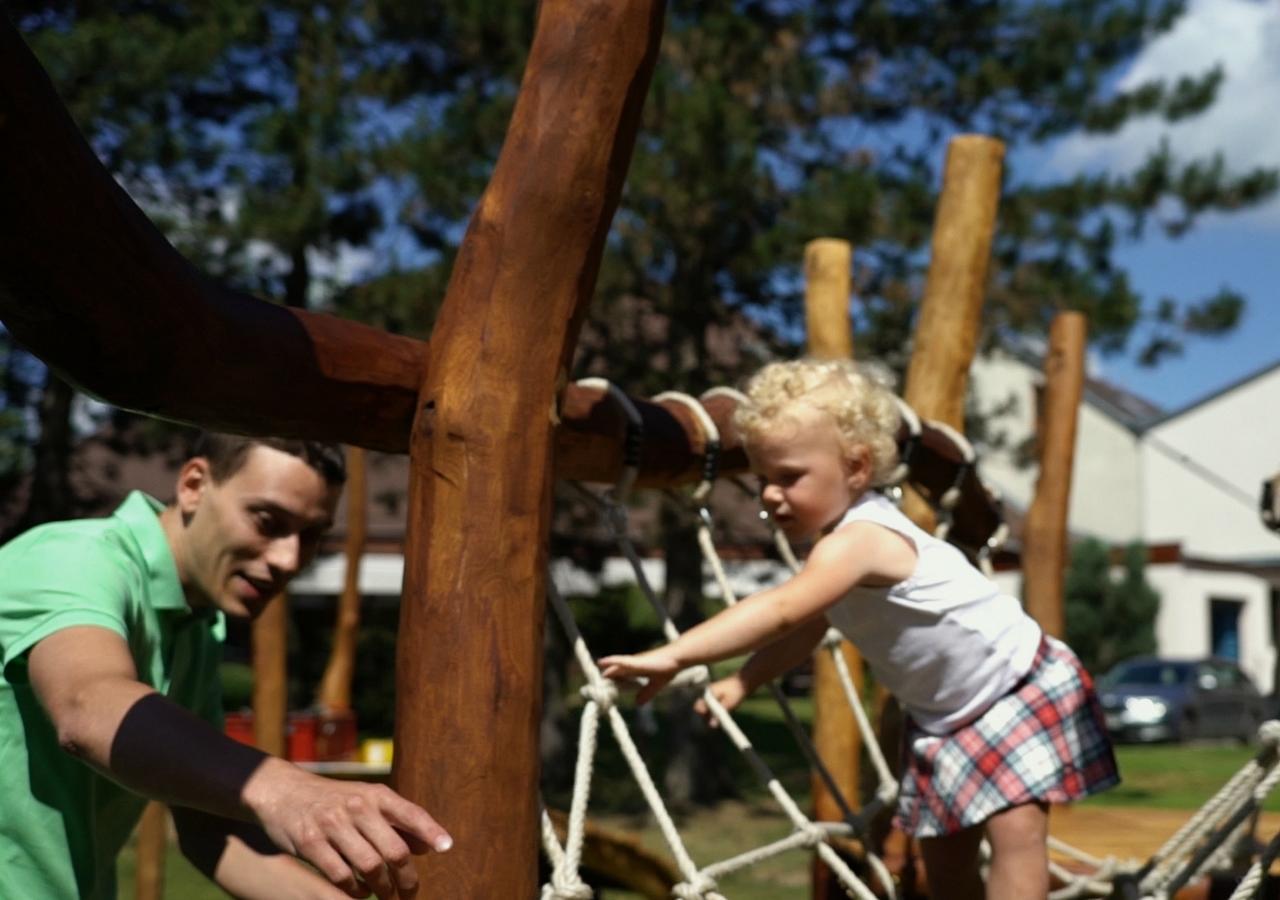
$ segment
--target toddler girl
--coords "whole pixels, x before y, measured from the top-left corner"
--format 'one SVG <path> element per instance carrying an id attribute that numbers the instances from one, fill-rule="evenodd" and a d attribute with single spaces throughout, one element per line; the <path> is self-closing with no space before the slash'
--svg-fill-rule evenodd
<path id="1" fill-rule="evenodd" d="M 646 703 L 683 668 L 757 651 L 739 672 L 711 686 L 718 699 L 731 709 L 756 688 L 807 658 L 831 623 L 856 645 L 880 682 L 898 698 L 908 715 L 904 738 L 904 772 L 895 822 L 919 839 L 935 897 L 983 897 L 978 861 L 980 841 L 985 834 L 993 848 L 986 897 L 1019 900 L 1048 895 L 1047 836 L 1048 804 L 1071 801 L 1118 783 L 1117 769 L 1090 678 L 1068 647 L 1043 632 L 1014 598 L 1004 594 L 954 547 L 921 530 L 875 489 L 896 466 L 897 405 L 887 389 L 849 362 L 804 361 L 768 364 L 751 380 L 735 419 L 769 514 L 791 540 L 816 540 L 802 570 L 788 582 L 750 597 L 683 634 L 676 642 L 641 654 L 604 657 L 603 674 L 614 679 L 648 678 L 636 700 Z"/>

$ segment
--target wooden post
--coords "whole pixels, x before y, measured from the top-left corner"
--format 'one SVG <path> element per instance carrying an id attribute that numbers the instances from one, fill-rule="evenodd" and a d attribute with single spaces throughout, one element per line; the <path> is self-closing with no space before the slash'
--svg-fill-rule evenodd
<path id="1" fill-rule="evenodd" d="M 809 354 L 815 358 L 848 359 L 854 354 L 849 310 L 851 289 L 852 247 L 847 241 L 836 239 L 816 239 L 805 245 L 804 262 L 806 277 L 805 303 Z M 815 711 L 813 738 L 818 754 L 845 798 L 855 810 L 859 804 L 861 736 L 843 691 L 834 660 L 824 648 L 815 653 L 813 697 Z M 843 811 L 816 771 L 811 776 L 814 816 L 819 821 L 842 821 Z M 811 896 L 817 900 L 843 898 L 843 888 L 830 869 L 815 856 L 812 865 Z M 860 695 L 863 681 L 861 657 L 851 643 L 842 640 L 840 648 Z"/>
<path id="2" fill-rule="evenodd" d="M 345 499 L 347 512 L 344 585 L 338 604 L 332 648 L 317 695 L 317 705 L 326 712 L 345 712 L 351 709 L 351 696 L 361 611 L 359 580 L 361 560 L 367 536 L 367 501 L 366 452 L 359 447 L 349 447 L 347 454 L 347 480 L 345 488 Z"/>
<path id="3" fill-rule="evenodd" d="M 990 252 L 995 227 L 1004 150 L 1002 142 L 978 134 L 955 137 L 949 145 L 931 245 L 931 260 L 923 299 L 915 330 L 913 350 L 903 397 L 921 418 L 940 422 L 963 432 L 963 413 L 968 371 L 975 355 Z M 898 760 L 902 718 L 895 702 L 881 689 L 879 696 L 879 740 L 888 760 Z M 902 511 L 929 533 L 936 529 L 936 514 L 914 489 L 906 489 Z M 909 838 L 896 831 L 886 838 L 885 856 L 904 860 L 904 865 L 913 865 Z"/>
<path id="4" fill-rule="evenodd" d="M 964 135 L 953 138 L 948 148 L 943 181 L 931 244 L 931 260 L 922 303 L 914 334 L 914 344 L 903 397 L 921 418 L 939 421 L 963 432 L 963 413 L 968 371 L 974 359 L 998 205 L 1004 147 L 1000 141 L 980 135 Z M 934 512 L 914 491 L 908 491 L 903 510 L 924 529 L 931 532 L 936 524 Z"/>
<path id="5" fill-rule="evenodd" d="M 851 359 L 854 353 L 849 309 L 852 279 L 852 248 L 849 242 L 840 239 L 818 238 L 805 245 L 804 266 L 806 280 L 805 301 L 808 353 L 815 358 L 832 359 Z"/>
<path id="6" fill-rule="evenodd" d="M 557 395 L 565 382 L 578 331 L 594 287 L 606 235 L 619 198 L 660 40 L 663 5 L 659 0 L 542 0 L 526 71 L 503 149 L 459 252 L 434 333 L 411 438 L 406 570 L 397 651 L 396 750 L 392 781 L 399 792 L 426 807 L 456 838 L 451 852 L 417 858 L 432 900 L 534 897 L 538 851 L 539 730 L 547 553 Z"/>
<path id="7" fill-rule="evenodd" d="M 288 594 L 283 592 L 266 604 L 262 612 L 252 624 L 253 706 L 255 743 L 265 752 L 282 757 L 286 755 L 286 727 L 288 708 L 286 669 L 287 659 Z"/>
<path id="8" fill-rule="evenodd" d="M 1083 392 L 1087 321 L 1080 312 L 1060 312 L 1052 322 L 1044 365 L 1045 376 L 1044 399 L 1038 437 L 1040 468 L 1036 492 L 1025 522 L 1023 556 L 1024 600 L 1027 611 L 1049 635 L 1064 637 L 1063 592 L 1067 551 L 1067 523 L 1078 414 Z"/>
<path id="9" fill-rule="evenodd" d="M 165 867 L 168 839 L 168 811 L 166 805 L 158 801 L 152 801 L 147 804 L 137 830 L 135 880 L 135 900 L 162 900 L 164 895 Z"/>

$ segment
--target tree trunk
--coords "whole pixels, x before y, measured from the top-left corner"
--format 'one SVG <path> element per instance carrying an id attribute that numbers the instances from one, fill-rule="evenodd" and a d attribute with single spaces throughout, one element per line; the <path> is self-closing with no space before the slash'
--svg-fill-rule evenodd
<path id="1" fill-rule="evenodd" d="M 724 766 L 717 764 L 717 757 L 725 751 L 722 737 L 711 732 L 703 719 L 692 709 L 698 694 L 688 690 L 667 691 L 667 732 L 665 741 L 669 754 L 663 778 L 665 799 L 673 810 L 682 810 L 718 799 L 730 787 L 723 776 Z M 683 633 L 703 620 L 702 603 L 703 595 L 702 558 L 695 527 L 688 519 L 688 513 L 667 498 L 663 498 L 661 516 L 666 573 L 665 578 L 664 603 L 676 627 Z"/>
<path id="2" fill-rule="evenodd" d="M 75 391 L 68 383 L 49 370 L 39 407 L 39 439 L 34 449 L 34 464 L 31 480 L 31 490 L 26 508 L 15 529 L 16 534 L 41 524 L 71 517 L 75 511 L 69 476 L 72 449 L 71 408 Z"/>

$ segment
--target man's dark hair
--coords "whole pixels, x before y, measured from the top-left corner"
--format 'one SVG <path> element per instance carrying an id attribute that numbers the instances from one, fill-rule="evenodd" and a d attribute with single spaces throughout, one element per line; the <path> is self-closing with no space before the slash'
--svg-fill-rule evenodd
<path id="1" fill-rule="evenodd" d="M 342 486 L 346 479 L 345 457 L 340 446 L 332 443 L 307 440 L 270 437 L 254 437 L 204 431 L 195 439 L 191 455 L 203 457 L 209 461 L 211 475 L 216 482 L 223 482 L 235 475 L 243 466 L 250 449 L 255 446 L 262 446 L 290 454 L 302 460 L 317 472 L 332 486 Z"/>

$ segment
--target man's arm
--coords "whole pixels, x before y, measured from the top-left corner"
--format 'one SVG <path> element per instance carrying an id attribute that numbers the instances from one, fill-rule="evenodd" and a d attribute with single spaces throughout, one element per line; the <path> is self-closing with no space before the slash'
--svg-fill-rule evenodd
<path id="1" fill-rule="evenodd" d="M 292 857 L 282 853 L 273 845 L 260 827 L 184 807 L 172 807 L 172 813 L 183 855 L 199 870 L 233 897 L 243 900 L 339 900 L 346 895 Z"/>
<path id="2" fill-rule="evenodd" d="M 29 680 L 56 729 L 61 747 L 123 785 L 146 796 L 231 819 L 259 823 L 276 846 L 311 863 L 335 885 L 352 896 L 365 896 L 361 880 L 381 898 L 415 893 L 418 878 L 410 855 L 432 849 L 444 851 L 452 844 L 448 835 L 425 811 L 384 786 L 324 779 L 231 739 L 139 681 L 127 645 L 118 633 L 94 626 L 73 626 L 56 632 L 33 646 L 28 657 Z"/>

